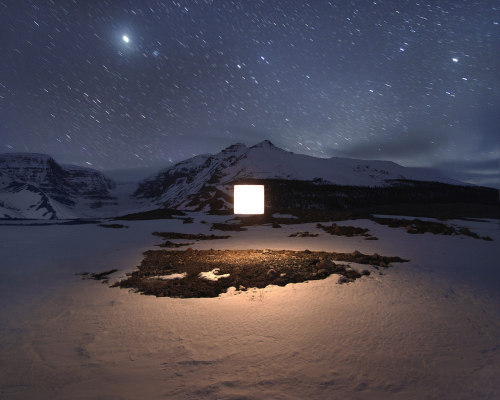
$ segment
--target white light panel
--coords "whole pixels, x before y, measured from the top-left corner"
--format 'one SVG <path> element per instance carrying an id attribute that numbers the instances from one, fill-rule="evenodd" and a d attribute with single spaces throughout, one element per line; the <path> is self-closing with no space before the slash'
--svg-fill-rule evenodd
<path id="1" fill-rule="evenodd" d="M 234 185 L 234 214 L 264 214 L 264 185 Z"/>

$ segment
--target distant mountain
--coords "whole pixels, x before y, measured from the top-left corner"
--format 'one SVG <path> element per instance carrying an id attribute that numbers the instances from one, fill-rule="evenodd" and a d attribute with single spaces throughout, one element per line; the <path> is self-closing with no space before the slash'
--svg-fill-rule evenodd
<path id="1" fill-rule="evenodd" d="M 30 153 L 9 153 L 0 155 L 0 218 L 36 218 L 47 219 L 80 217 L 96 215 L 95 211 L 104 206 L 116 204 L 116 200 L 110 191 L 115 187 L 115 183 L 96 170 L 70 165 L 60 165 L 49 155 Z"/>
<path id="2" fill-rule="evenodd" d="M 426 183 L 427 191 L 431 192 L 436 189 L 435 185 L 464 186 L 461 182 L 448 178 L 433 170 L 417 168 L 408 168 L 389 161 L 371 161 L 333 157 L 327 159 L 292 153 L 276 147 L 270 141 L 266 140 L 251 147 L 238 143 L 230 146 L 216 154 L 200 155 L 178 163 L 141 182 L 134 194 L 136 198 L 150 201 L 158 206 L 188 210 L 212 210 L 232 208 L 232 185 L 236 183 L 266 183 L 266 198 L 275 200 L 272 205 L 286 207 L 303 207 L 306 203 L 302 200 L 288 200 L 279 192 L 292 194 L 296 198 L 309 199 L 308 206 L 328 207 L 333 206 L 347 207 L 353 205 L 349 201 L 355 198 L 364 199 L 382 191 L 392 190 L 390 195 L 394 196 L 395 188 L 400 191 L 418 191 L 418 187 Z M 352 194 L 355 187 L 356 195 Z"/>
<path id="3" fill-rule="evenodd" d="M 431 169 L 408 168 L 386 161 L 371 161 L 334 157 L 327 159 L 292 153 L 278 148 L 267 140 L 250 147 L 237 142 L 216 154 L 199 155 L 171 166 L 136 184 L 132 182 L 117 184 L 96 170 L 69 165 L 61 165 L 48 155 L 27 153 L 0 154 L 0 218 L 34 218 L 38 219 L 93 218 L 109 217 L 164 208 L 199 211 L 233 210 L 233 184 L 265 184 L 266 208 L 296 208 L 348 209 L 391 204 L 436 202 L 440 203 L 469 202 L 494 204 L 498 199 L 498 190 L 469 185 L 450 179 Z"/>

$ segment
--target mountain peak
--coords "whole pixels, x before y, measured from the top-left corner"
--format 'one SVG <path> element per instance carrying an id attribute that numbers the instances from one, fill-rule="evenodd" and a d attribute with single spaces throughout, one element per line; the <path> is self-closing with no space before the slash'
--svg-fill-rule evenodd
<path id="1" fill-rule="evenodd" d="M 97 171 L 89 168 L 70 165 L 61 165 L 49 155 L 36 153 L 6 153 L 0 155 L 0 197 L 8 201 L 2 201 L 1 212 L 5 217 L 25 218 L 29 217 L 44 218 L 54 218 L 77 215 L 86 216 L 93 216 L 96 210 L 106 205 L 113 205 L 115 198 L 111 196 L 110 191 L 116 184 Z"/>
<path id="2" fill-rule="evenodd" d="M 0 160 L 4 162 L 10 161 L 11 162 L 15 161 L 20 163 L 35 162 L 44 162 L 46 163 L 50 161 L 55 162 L 51 155 L 40 153 L 15 152 L 17 153 L 4 153 L 0 154 Z"/>
<path id="3" fill-rule="evenodd" d="M 223 153 L 234 152 L 236 152 L 243 149 L 246 149 L 247 147 L 245 144 L 241 143 L 238 142 L 229 146 L 222 150 Z"/>
<path id="4" fill-rule="evenodd" d="M 271 141 L 266 139 L 267 140 L 264 140 L 251 147 L 252 148 L 267 148 L 278 149 Z"/>

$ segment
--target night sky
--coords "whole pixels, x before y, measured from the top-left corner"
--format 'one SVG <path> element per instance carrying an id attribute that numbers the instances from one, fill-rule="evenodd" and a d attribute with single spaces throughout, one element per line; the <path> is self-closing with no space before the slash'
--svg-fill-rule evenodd
<path id="1" fill-rule="evenodd" d="M 59 161 L 107 170 L 138 167 L 162 167 L 200 153 L 216 152 L 237 141 L 252 145 L 266 138 L 286 150 L 322 157 L 340 156 L 392 160 L 407 166 L 441 167 L 452 177 L 492 186 L 499 186 L 500 66 L 500 2 L 486 0 L 372 1 L 219 0 L 161 1 L 66 0 L 60 1 L 0 0 L 0 152 L 38 152 L 51 154 Z"/>

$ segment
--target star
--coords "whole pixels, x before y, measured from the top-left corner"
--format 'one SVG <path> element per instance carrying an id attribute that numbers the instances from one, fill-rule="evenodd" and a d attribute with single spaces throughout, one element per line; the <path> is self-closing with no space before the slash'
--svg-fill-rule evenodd
<path id="1" fill-rule="evenodd" d="M 0 151 L 35 151 L 64 156 L 67 162 L 107 169 L 160 166 L 170 158 L 174 163 L 200 153 L 218 152 L 222 147 L 240 141 L 249 144 L 268 138 L 278 146 L 316 156 L 376 157 L 410 164 L 435 166 L 449 159 L 462 165 L 463 153 L 483 163 L 483 155 L 497 148 L 497 109 L 500 104 L 499 75 L 492 73 L 497 57 L 494 35 L 500 24 L 488 2 L 454 2 L 447 0 L 428 2 L 385 2 L 399 5 L 388 18 L 383 0 L 371 0 L 364 11 L 354 2 L 313 1 L 257 1 L 249 14 L 232 0 L 179 2 L 141 0 L 141 7 L 117 6 L 111 1 L 87 1 L 85 8 L 91 19 L 81 19 L 79 2 L 70 1 L 62 10 L 51 1 L 41 10 L 15 6 L 16 1 L 0 1 L 4 14 L 10 16 L 8 28 L 0 37 L 4 57 L 0 75 L 0 107 L 3 113 L 0 128 Z M 446 138 L 431 147 L 425 133 Z M 24 61 L 41 59 L 40 67 Z M 457 121 L 464 126 L 460 129 L 449 129 Z M 470 131 L 479 137 L 471 142 Z M 477 175 L 483 184 L 486 177 Z"/>

